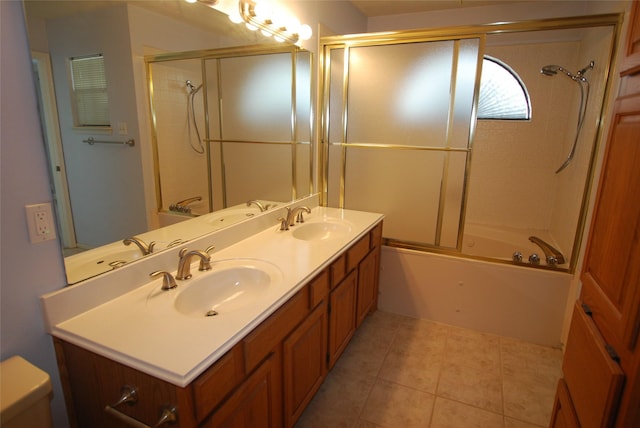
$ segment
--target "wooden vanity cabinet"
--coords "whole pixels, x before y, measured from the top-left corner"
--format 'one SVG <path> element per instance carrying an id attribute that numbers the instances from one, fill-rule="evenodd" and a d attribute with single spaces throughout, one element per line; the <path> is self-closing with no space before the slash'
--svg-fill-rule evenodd
<path id="1" fill-rule="evenodd" d="M 381 223 L 345 251 L 328 267 L 317 275 L 277 310 L 190 384 L 185 387 L 179 387 L 58 339 L 54 340 L 71 425 L 75 427 L 131 427 L 156 426 L 163 411 L 174 408 L 177 419 L 172 427 L 292 427 L 320 387 L 328 372 L 348 344 L 356 328 L 356 321 L 376 308 Z M 137 396 L 136 403 L 116 405 L 125 387 L 135 387 Z"/>
<path id="2" fill-rule="evenodd" d="M 382 232 L 382 223 L 380 222 L 366 235 L 356 243 L 342 256 L 331 264 L 330 268 L 331 278 L 331 291 L 329 299 L 329 338 L 327 360 L 328 368 L 332 368 L 348 344 L 356 330 L 364 320 L 368 314 L 376 310 L 377 306 L 379 275 L 379 267 Z"/>

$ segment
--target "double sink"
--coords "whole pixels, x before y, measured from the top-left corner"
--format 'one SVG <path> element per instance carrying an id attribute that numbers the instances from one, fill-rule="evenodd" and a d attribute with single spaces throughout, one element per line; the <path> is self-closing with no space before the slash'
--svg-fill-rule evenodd
<path id="1" fill-rule="evenodd" d="M 139 281 L 154 271 L 163 270 L 175 274 L 180 246 L 96 278 L 42 297 L 48 330 L 51 335 L 179 386 L 186 386 L 234 345 L 291 298 L 309 281 L 383 218 L 379 214 L 315 206 L 301 224 L 297 223 L 288 230 L 281 230 L 277 212 L 204 236 L 185 245 L 189 250 L 202 249 L 212 244 L 219 247 L 211 253 L 211 271 L 198 271 L 198 258 L 193 259 L 190 280 L 176 280 L 177 288 L 162 290 L 163 278 Z"/>
<path id="2" fill-rule="evenodd" d="M 268 292 L 283 286 L 283 272 L 276 264 L 264 260 L 251 258 L 236 258 L 232 259 L 212 260 L 212 270 L 195 273 L 193 278 L 180 283 L 181 286 L 168 290 L 163 290 L 160 284 L 162 280 L 157 280 L 146 301 L 147 310 L 160 311 L 166 314 L 173 310 L 181 315 L 200 318 L 216 316 L 234 311 L 238 311 L 264 297 Z M 290 234 L 292 238 L 310 243 L 343 238 L 348 235 L 352 228 L 350 222 L 337 218 L 320 217 L 292 226 L 290 231 L 279 231 L 274 233 Z M 192 272 L 197 269 L 194 263 Z"/>

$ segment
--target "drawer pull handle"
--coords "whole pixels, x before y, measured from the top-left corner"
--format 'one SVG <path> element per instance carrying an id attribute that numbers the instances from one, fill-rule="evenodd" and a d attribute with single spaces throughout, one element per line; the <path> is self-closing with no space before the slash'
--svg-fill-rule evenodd
<path id="1" fill-rule="evenodd" d="M 587 304 L 583 303 L 582 302 L 581 306 L 583 310 L 587 316 L 592 317 L 593 315 L 593 313 L 591 309 Z"/>
<path id="2" fill-rule="evenodd" d="M 136 428 L 152 428 L 152 427 L 135 419 L 132 417 L 123 413 L 111 406 L 107 405 L 104 410 L 108 414 L 126 425 Z M 173 406 L 164 406 L 160 418 L 154 426 L 156 428 L 164 424 L 174 424 L 177 420 L 177 409 Z"/>
<path id="3" fill-rule="evenodd" d="M 134 405 L 138 401 L 137 388 L 129 385 L 124 385 L 121 389 L 121 397 L 113 404 L 109 407 L 115 408 L 123 404 Z"/>
<path id="4" fill-rule="evenodd" d="M 160 418 L 154 427 L 158 427 L 166 423 L 169 424 L 174 424 L 177 420 L 177 411 L 176 407 L 172 406 L 164 406 L 161 414 Z"/>

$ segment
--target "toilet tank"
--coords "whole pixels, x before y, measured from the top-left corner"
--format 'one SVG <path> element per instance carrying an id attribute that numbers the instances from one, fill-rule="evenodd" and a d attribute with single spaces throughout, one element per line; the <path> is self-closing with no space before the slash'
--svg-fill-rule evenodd
<path id="1" fill-rule="evenodd" d="M 52 397 L 52 389 L 49 375 L 20 356 L 14 356 L 0 363 L 0 427 L 5 428 L 28 428 L 35 427 L 52 428 L 50 401 Z"/>

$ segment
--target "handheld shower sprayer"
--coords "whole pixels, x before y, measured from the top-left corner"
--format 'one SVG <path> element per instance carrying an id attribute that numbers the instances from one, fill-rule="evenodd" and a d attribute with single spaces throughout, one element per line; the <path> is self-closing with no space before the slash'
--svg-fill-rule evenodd
<path id="1" fill-rule="evenodd" d="M 566 69 L 558 65 L 546 65 L 541 68 L 541 74 L 548 76 L 554 76 L 560 72 L 564 74 L 574 81 L 579 83 L 580 89 L 580 107 L 578 113 L 577 129 L 573 145 L 568 156 L 563 164 L 556 170 L 556 174 L 560 172 L 568 166 L 572 160 L 574 156 L 586 112 L 589 95 L 589 82 L 585 76 L 584 76 L 586 72 L 594 68 L 595 62 L 591 61 L 587 66 L 580 70 L 574 75 Z"/>
<path id="2" fill-rule="evenodd" d="M 191 120 L 197 139 L 196 141 L 197 145 L 194 145 L 192 141 L 191 131 L 191 127 L 189 124 L 188 130 L 189 134 L 188 138 L 189 140 L 189 144 L 194 151 L 199 154 L 205 154 L 205 149 L 202 143 L 202 139 L 200 135 L 196 118 L 194 99 L 197 92 L 201 89 L 203 85 L 195 86 L 190 80 L 186 80 L 185 84 L 188 89 L 187 112 L 187 119 Z"/>
<path id="3" fill-rule="evenodd" d="M 584 76 L 586 72 L 594 68 L 594 61 L 590 61 L 590 63 L 585 67 L 577 72 L 575 75 L 562 66 L 556 65 L 546 65 L 541 68 L 541 74 L 548 76 L 555 76 L 560 72 L 564 74 L 570 78 L 575 81 L 586 81 L 586 78 Z"/>

